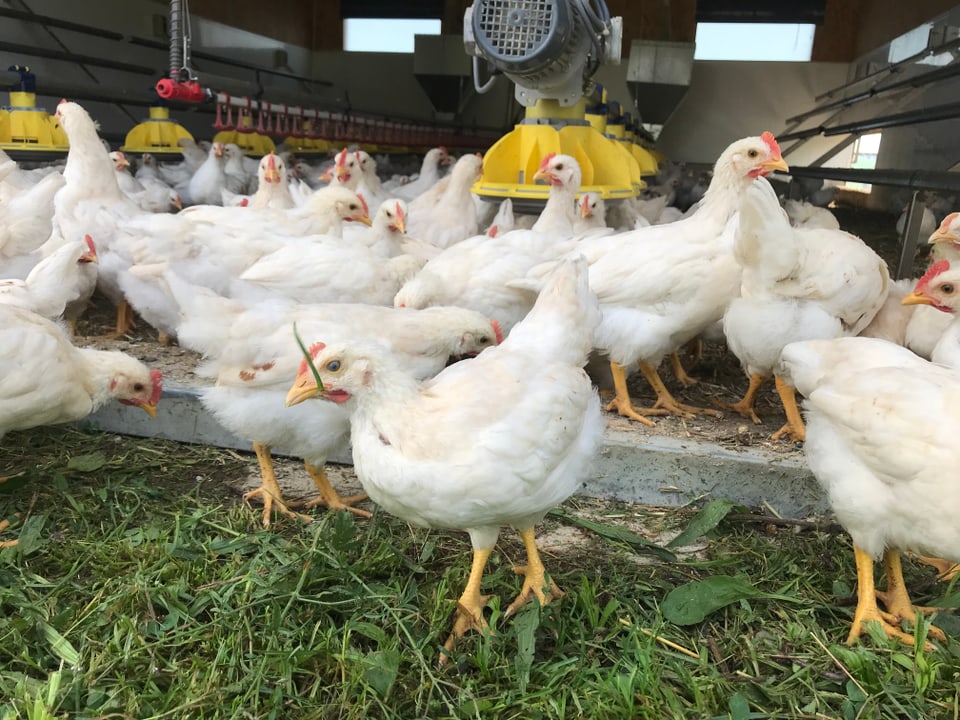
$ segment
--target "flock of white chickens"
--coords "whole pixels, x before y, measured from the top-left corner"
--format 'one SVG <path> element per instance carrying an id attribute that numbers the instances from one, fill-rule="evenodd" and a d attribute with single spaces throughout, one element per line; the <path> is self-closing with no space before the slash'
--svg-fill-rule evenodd
<path id="1" fill-rule="evenodd" d="M 468 531 L 475 556 L 447 648 L 468 630 L 484 628 L 481 577 L 502 525 L 517 528 L 528 552 L 523 585 L 507 616 L 535 597 L 543 604 L 563 594 L 545 572 L 533 533 L 545 513 L 578 490 L 606 424 L 597 392 L 584 368 L 590 356 L 609 361 L 615 392 L 606 409 L 648 425 L 656 415 L 716 412 L 690 406 L 669 393 L 658 372 L 667 356 L 679 381 L 689 383 L 676 351 L 698 338 L 722 335 L 749 377 L 749 390 L 731 409 L 759 423 L 753 404 L 762 382 L 774 378 L 787 422 L 774 436 L 804 441 L 809 463 L 855 543 L 860 584 L 852 641 L 865 621 L 879 621 L 888 634 L 913 642 L 899 625 L 915 615 L 899 574 L 900 549 L 960 562 L 960 488 L 954 478 L 960 457 L 960 322 L 951 321 L 960 300 L 960 214 L 952 213 L 932 235 L 937 260 L 918 282 L 892 283 L 885 262 L 861 240 L 840 230 L 832 214 L 782 206 L 765 175 L 788 168 L 771 133 L 735 141 L 721 155 L 701 198 L 683 215 L 663 198 L 627 201 L 606 210 L 601 197 L 580 193 L 581 171 L 572 156 L 546 155 L 535 178 L 550 183 L 550 197 L 537 219 L 514 216 L 508 200 L 498 208 L 478 203 L 470 189 L 483 168 L 479 155 L 451 159 L 442 147 L 427 153 L 417 180 L 380 182 L 374 158 L 361 151 L 340 151 L 315 190 L 319 170 L 271 153 L 254 166 L 234 145 L 185 146 L 183 163 L 164 167 L 147 155 L 134 177 L 124 156 L 104 149 L 92 120 L 80 105 L 63 101 L 56 113 L 71 142 L 65 167 L 25 170 L 0 157 L 0 278 L 0 333 L 0 433 L 81 418 L 113 398 L 155 414 L 162 390 L 160 374 L 123 353 L 79 348 L 64 321 L 75 321 L 96 287 L 118 305 L 117 334 L 128 331 L 134 311 L 162 334 L 204 355 L 199 373 L 216 380 L 203 391 L 203 402 L 227 428 L 252 443 L 260 464 L 263 523 L 269 524 L 274 511 L 308 519 L 285 504 L 272 467 L 269 448 L 279 446 L 302 457 L 320 495 L 313 503 L 370 516 L 332 488 L 323 471 L 327 455 L 350 437 L 357 474 L 370 498 L 407 522 Z M 658 397 L 653 407 L 637 407 L 629 395 L 626 377 L 638 368 Z M 884 556 L 890 593 L 874 592 L 873 560 Z M 797 405 L 796 391 L 806 398 L 806 424 Z"/>

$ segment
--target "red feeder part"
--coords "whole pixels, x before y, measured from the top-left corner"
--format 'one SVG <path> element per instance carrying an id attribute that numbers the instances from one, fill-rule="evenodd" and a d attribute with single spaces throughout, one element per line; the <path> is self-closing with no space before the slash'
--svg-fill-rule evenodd
<path id="1" fill-rule="evenodd" d="M 206 92 L 197 81 L 177 81 L 170 78 L 163 78 L 156 83 L 155 89 L 158 95 L 165 100 L 170 100 L 199 103 L 206 99 Z"/>

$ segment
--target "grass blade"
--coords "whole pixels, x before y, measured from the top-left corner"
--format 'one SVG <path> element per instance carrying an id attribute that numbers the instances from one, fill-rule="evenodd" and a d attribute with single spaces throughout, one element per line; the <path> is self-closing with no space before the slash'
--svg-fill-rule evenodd
<path id="1" fill-rule="evenodd" d="M 674 553 L 622 527 L 603 524 L 585 519 L 569 513 L 562 509 L 558 508 L 548 512 L 549 516 L 555 517 L 570 524 L 589 530 L 606 539 L 628 545 L 637 552 L 652 555 L 664 561 L 671 562 L 676 560 Z"/>
<path id="2" fill-rule="evenodd" d="M 297 330 L 295 321 L 293 324 L 293 331 L 295 339 L 307 363 L 310 368 L 319 390 L 323 391 L 324 387 L 318 371 L 309 352 Z"/>

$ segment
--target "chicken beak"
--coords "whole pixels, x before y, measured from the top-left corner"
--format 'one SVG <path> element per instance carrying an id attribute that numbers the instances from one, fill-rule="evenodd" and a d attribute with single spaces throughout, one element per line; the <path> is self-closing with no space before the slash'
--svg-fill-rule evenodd
<path id="1" fill-rule="evenodd" d="M 394 224 L 398 232 L 402 234 L 406 234 L 405 221 L 404 215 L 398 215 Z"/>
<path id="2" fill-rule="evenodd" d="M 587 218 L 593 216 L 590 208 L 589 199 L 586 197 L 584 197 L 581 202 L 580 214 L 581 218 Z"/>
<path id="3" fill-rule="evenodd" d="M 554 176 L 549 170 L 541 170 L 537 169 L 539 170 L 533 175 L 533 181 L 543 180 L 547 182 L 548 184 L 552 184 Z"/>
<path id="4" fill-rule="evenodd" d="M 222 144 L 217 143 L 214 147 L 214 152 L 215 156 L 219 158 L 223 156 L 223 148 Z"/>
<path id="5" fill-rule="evenodd" d="M 274 168 L 275 169 L 267 169 L 264 175 L 264 179 L 269 183 L 279 183 L 281 179 L 278 171 Z"/>
<path id="6" fill-rule="evenodd" d="M 336 172 L 336 178 L 338 182 L 343 183 L 350 179 L 350 173 L 344 168 L 339 168 Z"/>
<path id="7" fill-rule="evenodd" d="M 928 240 L 928 244 L 949 243 L 954 243 L 958 241 L 958 238 L 948 232 L 939 229 L 931 234 Z"/>
<path id="8" fill-rule="evenodd" d="M 120 169 L 127 168 L 131 165 L 122 154 L 118 159 L 118 163 L 117 167 Z"/>
<path id="9" fill-rule="evenodd" d="M 321 391 L 317 385 L 315 379 L 308 373 L 303 373 L 297 377 L 285 398 L 285 406 L 290 407 L 319 396 Z"/>
<path id="10" fill-rule="evenodd" d="M 354 221 L 359 222 L 367 226 L 372 226 L 372 221 L 368 215 L 364 213 L 364 215 L 353 218 Z"/>
<path id="11" fill-rule="evenodd" d="M 138 407 L 142 409 L 152 418 L 156 418 L 157 414 L 157 405 L 152 403 L 142 402 L 144 403 L 138 403 Z"/>
<path id="12" fill-rule="evenodd" d="M 789 166 L 782 157 L 776 157 L 760 163 L 761 167 L 768 171 L 772 171 L 777 170 L 783 172 L 789 172 Z"/>
<path id="13" fill-rule="evenodd" d="M 904 297 L 901 301 L 903 305 L 933 305 L 935 301 L 931 298 L 914 291 Z"/>
<path id="14" fill-rule="evenodd" d="M 182 210 L 183 206 L 182 204 L 182 200 L 178 194 L 172 201 L 172 205 L 179 210 Z"/>

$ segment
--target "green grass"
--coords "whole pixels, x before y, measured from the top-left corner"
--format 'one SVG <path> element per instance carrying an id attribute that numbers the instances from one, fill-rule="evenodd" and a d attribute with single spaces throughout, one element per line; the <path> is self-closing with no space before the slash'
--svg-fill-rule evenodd
<path id="1" fill-rule="evenodd" d="M 0 488 L 0 517 L 25 514 L 2 538 L 21 537 L 21 547 L 0 550 L 0 718 L 486 718 L 535 720 L 539 718 L 957 718 L 960 705 L 960 644 L 952 615 L 940 623 L 952 637 L 946 647 L 915 651 L 874 636 L 851 648 L 842 644 L 849 626 L 854 569 L 849 539 L 841 533 L 725 521 L 710 533 L 706 550 L 692 558 L 664 563 L 618 533 L 578 529 L 586 541 L 544 558 L 566 597 L 542 609 L 532 604 L 507 622 L 499 614 L 521 586 L 510 565 L 522 559 L 522 545 L 506 531 L 485 579 L 496 637 L 467 636 L 446 668 L 435 665 L 471 562 L 467 536 L 414 529 L 380 512 L 369 523 L 345 513 L 318 513 L 310 526 L 282 520 L 269 532 L 259 527 L 260 512 L 243 506 L 222 481 L 245 471 L 233 453 L 56 428 L 8 435 L 0 452 L 0 475 L 26 471 Z M 679 586 L 716 575 L 740 576 L 753 593 L 683 627 L 668 622 L 661 611 L 667 593 Z M 573 500 L 564 512 L 614 526 L 613 516 L 640 518 L 651 536 L 689 524 L 692 514 Z M 947 591 L 910 564 L 907 578 L 917 601 L 933 601 Z M 548 531 L 571 519 L 551 517 Z"/>

